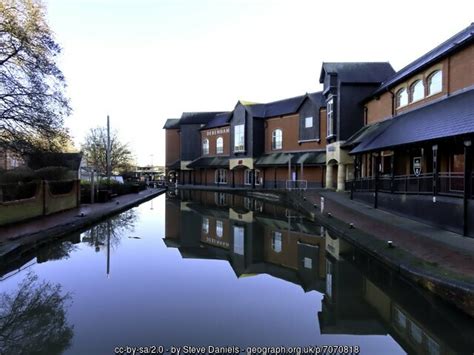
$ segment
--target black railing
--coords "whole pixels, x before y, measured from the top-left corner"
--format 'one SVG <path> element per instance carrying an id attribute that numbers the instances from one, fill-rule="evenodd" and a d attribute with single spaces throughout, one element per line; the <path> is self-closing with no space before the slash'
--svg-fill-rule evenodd
<path id="1" fill-rule="evenodd" d="M 432 173 L 427 174 L 413 175 L 397 175 L 393 176 L 383 175 L 378 178 L 377 185 L 378 192 L 387 192 L 411 194 L 434 194 L 434 177 Z M 463 173 L 439 173 L 436 180 L 437 189 L 436 193 L 441 195 L 460 196 L 464 195 L 464 177 Z M 375 185 L 376 181 L 374 177 L 365 177 L 352 181 L 348 181 L 347 185 L 355 191 L 367 192 L 371 192 L 375 191 Z M 474 196 L 474 173 L 470 179 L 471 189 L 471 195 Z"/>

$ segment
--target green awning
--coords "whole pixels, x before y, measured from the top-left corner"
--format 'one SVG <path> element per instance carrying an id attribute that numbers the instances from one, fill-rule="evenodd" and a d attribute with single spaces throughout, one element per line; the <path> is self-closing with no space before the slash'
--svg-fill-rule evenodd
<path id="1" fill-rule="evenodd" d="M 296 163 L 299 164 L 303 163 L 305 165 L 324 165 L 326 162 L 326 152 L 324 151 L 320 151 L 316 152 L 309 152 L 301 154 L 296 160 Z"/>
<path id="2" fill-rule="evenodd" d="M 189 168 L 229 168 L 229 158 L 227 157 L 222 157 L 216 156 L 214 157 L 201 157 L 193 161 L 186 166 Z"/>
<path id="3" fill-rule="evenodd" d="M 297 164 L 312 165 L 324 165 L 326 162 L 326 151 L 316 151 L 314 152 L 280 153 L 265 154 L 256 160 L 255 165 L 259 167 L 284 166 L 288 165 L 289 160 L 291 156 L 291 165 Z"/>

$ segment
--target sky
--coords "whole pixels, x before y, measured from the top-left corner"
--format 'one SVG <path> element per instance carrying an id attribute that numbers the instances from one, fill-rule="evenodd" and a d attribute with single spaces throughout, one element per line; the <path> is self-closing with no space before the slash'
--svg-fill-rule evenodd
<path id="1" fill-rule="evenodd" d="M 129 145 L 139 165 L 165 165 L 165 136 L 162 128 L 167 118 L 178 118 L 186 111 L 231 111 L 239 100 L 268 102 L 322 90 L 319 77 L 322 62 L 369 61 L 389 61 L 397 71 L 464 28 L 474 21 L 474 1 L 454 0 L 448 1 L 398 1 L 238 0 L 45 0 L 49 24 L 63 50 L 57 62 L 66 77 L 73 113 L 65 121 L 78 148 L 91 127 L 106 126 L 106 116 L 110 116 L 112 129 L 116 129 L 121 140 Z"/>

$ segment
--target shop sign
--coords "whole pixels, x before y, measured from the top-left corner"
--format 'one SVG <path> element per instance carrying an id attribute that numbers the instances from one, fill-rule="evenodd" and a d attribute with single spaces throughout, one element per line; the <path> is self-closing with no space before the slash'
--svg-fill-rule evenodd
<path id="1" fill-rule="evenodd" d="M 421 165 L 421 157 L 414 157 L 413 160 L 413 167 L 414 175 L 418 177 L 419 176 L 420 176 L 422 170 Z"/>

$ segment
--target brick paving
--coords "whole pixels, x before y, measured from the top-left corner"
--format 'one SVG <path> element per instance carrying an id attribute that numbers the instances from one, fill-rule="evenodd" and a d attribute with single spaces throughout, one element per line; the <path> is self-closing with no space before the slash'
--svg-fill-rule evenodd
<path id="1" fill-rule="evenodd" d="M 329 212 L 336 218 L 349 223 L 354 223 L 355 227 L 381 240 L 387 241 L 392 240 L 394 245 L 423 260 L 433 264 L 437 264 L 462 275 L 474 277 L 474 238 L 464 237 L 458 234 L 444 230 L 381 210 L 376 209 L 358 201 L 350 200 L 347 194 L 323 190 L 307 191 L 305 195 L 308 201 L 320 205 L 321 197 L 325 197 L 324 212 Z"/>
<path id="2" fill-rule="evenodd" d="M 37 218 L 30 220 L 0 227 L 0 245 L 8 243 L 10 241 L 16 240 L 42 232 L 45 232 L 63 225 L 66 230 L 68 225 L 78 222 L 80 220 L 86 220 L 94 218 L 104 217 L 120 210 L 125 206 L 136 204 L 147 199 L 152 195 L 156 195 L 162 192 L 162 189 L 148 189 L 136 194 L 129 194 L 117 197 L 111 201 L 106 203 L 86 204 L 82 204 L 80 207 L 51 215 Z M 83 212 L 84 216 L 80 217 Z"/>

